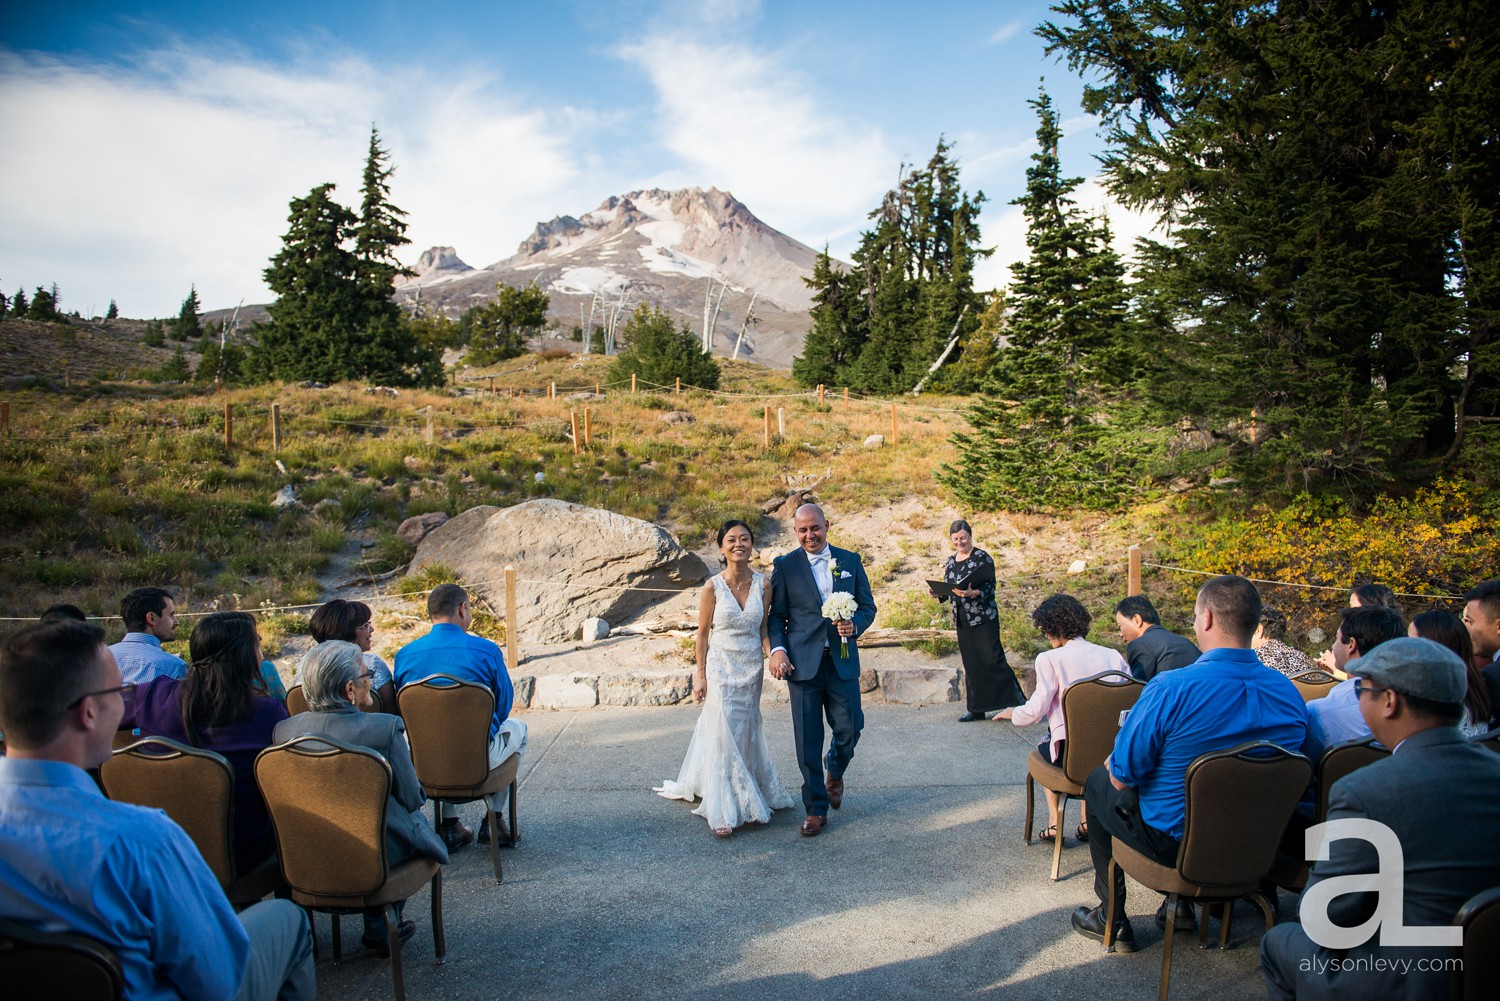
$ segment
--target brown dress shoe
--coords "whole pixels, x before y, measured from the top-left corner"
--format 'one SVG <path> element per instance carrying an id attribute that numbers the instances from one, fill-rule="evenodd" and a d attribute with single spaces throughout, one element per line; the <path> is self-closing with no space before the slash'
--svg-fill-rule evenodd
<path id="1" fill-rule="evenodd" d="M 815 815 L 807 815 L 801 826 L 801 835 L 810 837 L 818 835 L 822 830 L 826 822 L 826 817 Z"/>
<path id="2" fill-rule="evenodd" d="M 841 807 L 845 786 L 844 780 L 828 775 L 825 782 L 829 800 L 830 807 L 836 810 Z"/>

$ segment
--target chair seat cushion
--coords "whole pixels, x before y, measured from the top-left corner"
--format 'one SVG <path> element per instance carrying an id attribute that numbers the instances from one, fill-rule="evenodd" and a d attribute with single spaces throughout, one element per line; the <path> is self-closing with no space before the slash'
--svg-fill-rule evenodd
<path id="1" fill-rule="evenodd" d="M 1126 873 L 1147 888 L 1163 893 L 1176 893 L 1183 897 L 1204 898 L 1233 898 L 1251 893 L 1258 889 L 1259 881 L 1246 884 L 1224 885 L 1198 885 L 1185 880 L 1173 867 L 1165 866 L 1146 857 L 1118 838 L 1113 838 L 1112 842 L 1114 860 Z"/>
<path id="2" fill-rule="evenodd" d="M 467 802 L 498 793 L 510 786 L 516 780 L 519 764 L 519 755 L 512 755 L 490 770 L 483 783 L 476 786 L 436 786 L 423 783 L 423 792 L 431 799 L 453 802 Z"/>
<path id="3" fill-rule="evenodd" d="M 1069 780 L 1061 767 L 1047 760 L 1037 748 L 1033 748 L 1028 758 L 1028 772 L 1035 781 L 1047 789 L 1070 796 L 1083 796 L 1084 787 Z"/>
<path id="4" fill-rule="evenodd" d="M 302 892 L 293 887 L 292 899 L 298 904 L 306 907 L 340 909 L 359 909 L 380 906 L 405 900 L 421 889 L 440 869 L 439 863 L 428 856 L 418 856 L 392 868 L 385 883 L 371 894 L 331 895 Z"/>

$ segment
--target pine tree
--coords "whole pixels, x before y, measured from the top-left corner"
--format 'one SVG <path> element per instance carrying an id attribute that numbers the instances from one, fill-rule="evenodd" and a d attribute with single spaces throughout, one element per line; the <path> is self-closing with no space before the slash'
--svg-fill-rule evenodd
<path id="1" fill-rule="evenodd" d="M 105 316 L 106 321 L 117 319 L 119 314 L 116 301 L 112 298 L 109 303 Z"/>
<path id="2" fill-rule="evenodd" d="M 48 322 L 62 319 L 56 308 L 56 297 L 53 291 L 37 286 L 26 312 L 27 319 Z"/>
<path id="3" fill-rule="evenodd" d="M 373 302 L 389 300 L 395 278 L 399 276 L 411 276 L 414 272 L 400 264 L 395 255 L 396 248 L 411 243 L 406 236 L 405 212 L 390 202 L 389 181 L 395 168 L 388 166 L 389 154 L 382 145 L 377 129 L 372 125 L 361 187 L 361 206 L 358 220 L 353 231 L 355 255 L 361 284 Z"/>
<path id="4" fill-rule="evenodd" d="M 146 322 L 142 335 L 142 343 L 147 346 L 154 347 L 164 347 L 164 334 L 162 325 L 159 320 L 154 319 Z"/>
<path id="5" fill-rule="evenodd" d="M 715 390 L 719 386 L 720 368 L 711 355 L 702 351 L 700 339 L 684 325 L 674 329 L 670 314 L 642 303 L 626 323 L 621 335 L 625 346 L 611 366 L 609 379 L 619 382 L 629 381 L 633 374 L 646 385 L 673 386 L 680 377 L 683 385 Z"/>
<path id="6" fill-rule="evenodd" d="M 0 320 L 6 319 L 10 303 L 6 296 L 0 291 Z"/>
<path id="7" fill-rule="evenodd" d="M 11 304 L 10 308 L 12 317 L 18 319 L 22 319 L 26 317 L 29 309 L 29 303 L 23 288 L 18 288 L 11 300 Z"/>
<path id="8" fill-rule="evenodd" d="M 192 375 L 182 346 L 178 345 L 170 359 L 159 368 L 157 375 L 158 381 L 167 382 L 186 382 Z"/>
<path id="9" fill-rule="evenodd" d="M 797 381 L 807 386 L 840 384 L 848 366 L 858 354 L 867 336 L 864 326 L 867 314 L 851 276 L 835 266 L 826 246 L 815 262 L 811 276 L 803 281 L 814 291 L 810 316 L 812 324 L 803 345 L 802 354 L 793 360 L 792 373 Z"/>
<path id="10" fill-rule="evenodd" d="M 1061 130 L 1049 96 L 1044 91 L 1030 103 L 1038 114 L 1037 149 L 1027 173 L 1027 193 L 1011 202 L 1021 206 L 1027 222 L 1028 259 L 1014 264 L 1004 326 L 1005 346 L 998 351 L 984 395 L 968 413 L 973 433 L 954 435 L 961 459 L 939 477 L 967 502 L 986 507 L 1070 505 L 1108 506 L 1117 502 L 1132 471 L 1103 419 L 1110 400 L 1101 390 L 1122 384 L 1127 297 L 1123 266 L 1110 246 L 1107 225 L 1082 213 L 1071 196 L 1082 178 L 1063 178 L 1058 152 Z"/>
<path id="11" fill-rule="evenodd" d="M 170 323 L 168 333 L 173 339 L 181 341 L 195 340 L 203 336 L 203 331 L 200 318 L 201 304 L 196 292 L 196 286 L 191 284 L 189 296 L 183 300 L 178 316 Z"/>
<path id="12" fill-rule="evenodd" d="M 497 298 L 489 303 L 471 308 L 465 315 L 462 322 L 468 336 L 468 359 L 471 364 L 483 366 L 523 354 L 527 337 L 541 331 L 551 298 L 533 283 L 519 289 L 501 283 L 498 288 Z"/>

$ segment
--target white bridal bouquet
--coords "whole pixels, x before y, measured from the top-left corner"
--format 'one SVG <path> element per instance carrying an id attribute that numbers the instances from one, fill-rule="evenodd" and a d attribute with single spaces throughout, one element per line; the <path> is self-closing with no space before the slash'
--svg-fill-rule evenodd
<path id="1" fill-rule="evenodd" d="M 837 622 L 851 619 L 857 608 L 854 596 L 850 592 L 833 591 L 822 605 L 821 613 L 824 617 Z M 849 655 L 847 638 L 841 637 L 841 656 L 847 659 Z"/>

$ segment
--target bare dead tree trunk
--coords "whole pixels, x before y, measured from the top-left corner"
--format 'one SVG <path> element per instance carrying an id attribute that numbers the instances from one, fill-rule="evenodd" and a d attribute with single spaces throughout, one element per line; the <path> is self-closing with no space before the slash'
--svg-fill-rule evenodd
<path id="1" fill-rule="evenodd" d="M 731 356 L 731 360 L 736 359 L 744 342 L 747 329 L 751 321 L 754 305 L 758 296 L 758 290 L 753 290 L 751 300 L 735 342 Z"/>
<path id="2" fill-rule="evenodd" d="M 965 304 L 950 333 L 950 338 L 944 350 L 937 359 L 930 367 L 927 373 L 912 390 L 910 395 L 916 396 L 920 394 L 928 382 L 943 364 L 959 340 L 958 329 L 969 305 Z"/>

